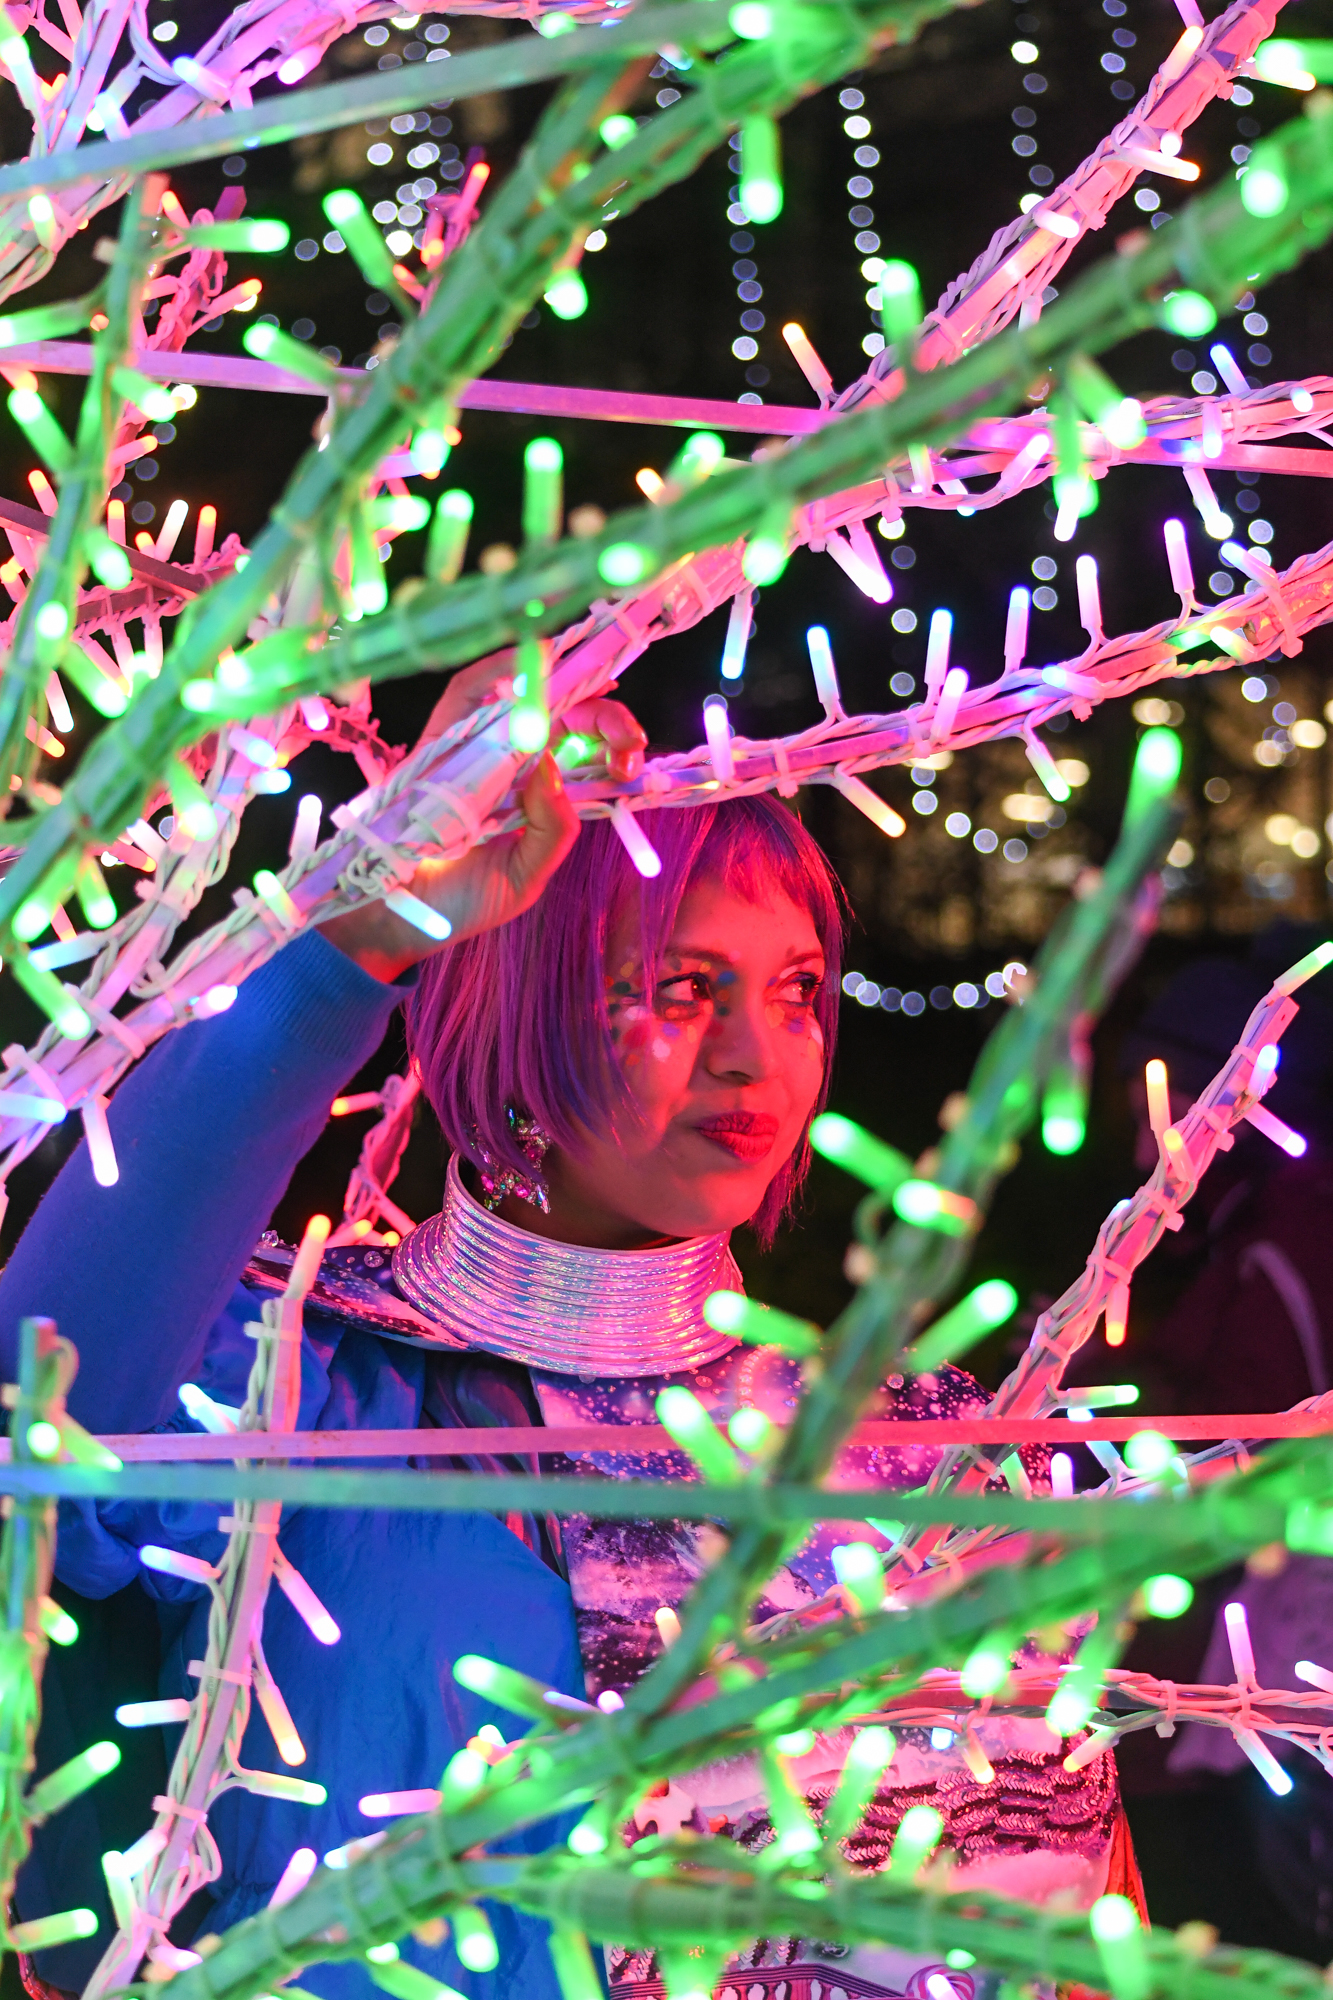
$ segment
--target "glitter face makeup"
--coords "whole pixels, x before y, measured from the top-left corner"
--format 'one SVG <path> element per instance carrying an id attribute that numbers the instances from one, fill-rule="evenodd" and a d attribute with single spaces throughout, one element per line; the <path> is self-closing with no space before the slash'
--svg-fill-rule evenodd
<path id="1" fill-rule="evenodd" d="M 616 1053 L 630 1097 L 629 1107 L 579 1147 L 554 1148 L 548 1160 L 553 1197 L 567 1240 L 571 1216 L 595 1212 L 603 1232 L 608 1214 L 617 1217 L 624 1247 L 732 1228 L 753 1214 L 770 1182 L 799 1143 L 821 1086 L 823 1042 L 814 1009 L 825 971 L 825 957 L 810 915 L 776 891 L 756 901 L 714 880 L 688 891 L 648 992 L 632 913 L 613 933 L 608 949 L 607 1002 Z"/>

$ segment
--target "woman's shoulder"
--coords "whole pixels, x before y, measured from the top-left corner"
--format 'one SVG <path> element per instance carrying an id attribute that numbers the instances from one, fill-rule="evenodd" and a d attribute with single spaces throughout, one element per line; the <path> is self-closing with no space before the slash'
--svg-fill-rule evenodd
<path id="1" fill-rule="evenodd" d="M 305 1306 L 306 1319 L 316 1324 L 329 1322 L 424 1347 L 455 1352 L 467 1346 L 405 1300 L 394 1281 L 390 1248 L 375 1244 L 358 1243 L 326 1249 Z M 242 1275 L 242 1283 L 261 1296 L 279 1294 L 286 1286 L 296 1251 L 272 1231 L 264 1232 Z"/>

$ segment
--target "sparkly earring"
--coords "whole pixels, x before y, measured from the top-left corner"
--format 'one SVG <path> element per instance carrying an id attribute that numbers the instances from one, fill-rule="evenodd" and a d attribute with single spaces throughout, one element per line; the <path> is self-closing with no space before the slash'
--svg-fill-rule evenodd
<path id="1" fill-rule="evenodd" d="M 531 1172 L 524 1172 L 498 1160 L 474 1138 L 476 1145 L 482 1205 L 496 1213 L 505 1198 L 512 1194 L 548 1215 L 550 1209 L 549 1190 L 540 1170 L 552 1140 L 531 1115 L 506 1106 L 506 1117 L 511 1134 L 530 1165 Z"/>

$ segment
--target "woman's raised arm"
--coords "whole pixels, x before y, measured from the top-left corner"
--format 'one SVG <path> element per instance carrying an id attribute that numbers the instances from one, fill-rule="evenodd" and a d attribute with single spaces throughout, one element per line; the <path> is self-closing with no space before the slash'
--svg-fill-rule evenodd
<path id="1" fill-rule="evenodd" d="M 95 1432 L 129 1432 L 161 1423 L 174 1411 L 178 1386 L 195 1372 L 205 1343 L 298 1161 L 321 1133 L 332 1100 L 379 1045 L 412 965 L 442 947 L 375 902 L 299 938 L 249 978 L 229 1012 L 169 1034 L 117 1090 L 108 1114 L 121 1177 L 109 1190 L 95 1184 L 81 1143 L 46 1195 L 0 1279 L 0 1381 L 14 1378 L 18 1321 L 29 1314 L 50 1316 L 80 1352 L 80 1370 L 69 1400 L 72 1415 Z M 414 893 L 448 916 L 455 939 L 496 927 L 535 902 L 577 835 L 578 823 L 551 757 L 536 765 L 521 796 L 526 824 L 452 862 L 426 860 L 411 884 Z M 611 767 L 629 776 L 642 765 L 643 731 L 621 704 L 600 698 L 581 705 L 566 721 L 604 737 Z M 425 732 L 436 734 L 495 688 L 498 666 L 491 660 L 456 676 Z"/>
<path id="2" fill-rule="evenodd" d="M 332 1099 L 378 1046 L 404 989 L 381 983 L 317 933 L 307 933 L 250 977 L 230 1011 L 168 1035 L 121 1085 L 108 1112 L 121 1178 L 109 1189 L 95 1184 L 82 1142 L 46 1194 L 0 1279 L 0 1379 L 14 1379 L 18 1319 L 26 1315 L 49 1315 L 78 1348 L 81 1363 L 69 1404 L 78 1421 L 98 1432 L 138 1431 L 171 1415 L 179 1385 L 196 1371 L 204 1343 L 298 1162 L 322 1130 Z"/>

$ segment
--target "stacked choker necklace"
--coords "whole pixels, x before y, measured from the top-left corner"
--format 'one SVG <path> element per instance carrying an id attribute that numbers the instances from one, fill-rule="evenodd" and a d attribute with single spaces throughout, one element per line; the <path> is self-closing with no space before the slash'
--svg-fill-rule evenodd
<path id="1" fill-rule="evenodd" d="M 482 1207 L 463 1186 L 456 1155 L 448 1167 L 443 1212 L 418 1226 L 394 1249 L 393 1274 L 400 1291 L 412 1304 L 466 1344 L 543 1370 L 580 1376 L 618 1378 L 672 1374 L 700 1367 L 736 1344 L 706 1325 L 701 1307 L 711 1291 L 743 1289 L 725 1232 L 640 1251 L 609 1251 L 564 1244 L 523 1231 Z"/>

